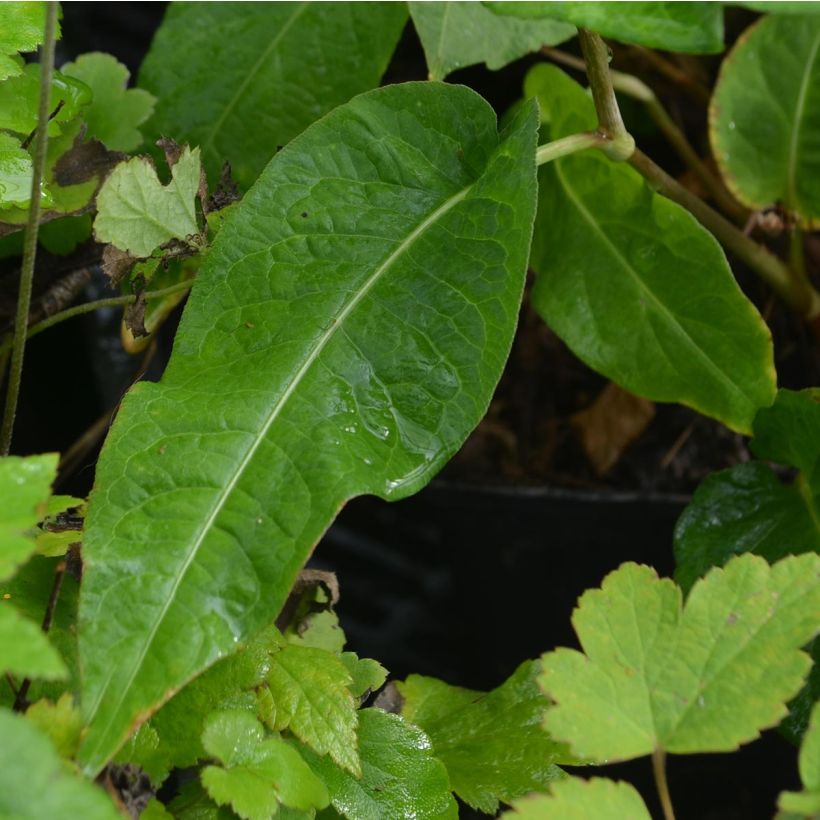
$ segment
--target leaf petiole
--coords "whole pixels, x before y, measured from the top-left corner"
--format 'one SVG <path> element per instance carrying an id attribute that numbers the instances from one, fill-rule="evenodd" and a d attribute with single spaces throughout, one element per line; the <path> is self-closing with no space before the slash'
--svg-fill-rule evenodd
<path id="1" fill-rule="evenodd" d="M 583 132 L 565 137 L 539 146 L 536 150 L 536 165 L 539 166 L 571 154 L 590 148 L 603 148 L 609 141 L 603 134 L 596 132 Z"/>
<path id="2" fill-rule="evenodd" d="M 667 781 L 665 764 L 666 760 L 666 752 L 662 749 L 658 748 L 653 751 L 652 756 L 653 771 L 658 792 L 664 815 L 665 820 L 675 820 L 675 816 Z"/>

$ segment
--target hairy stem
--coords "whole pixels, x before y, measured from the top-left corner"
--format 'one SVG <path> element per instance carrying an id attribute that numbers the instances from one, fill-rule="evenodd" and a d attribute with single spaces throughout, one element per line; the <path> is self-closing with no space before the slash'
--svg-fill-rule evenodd
<path id="1" fill-rule="evenodd" d="M 608 142 L 604 136 L 596 132 L 585 132 L 568 136 L 539 146 L 536 151 L 536 165 L 541 165 L 573 153 L 590 148 L 602 148 Z"/>
<path id="2" fill-rule="evenodd" d="M 78 305 L 55 314 L 31 326 L 28 332 L 28 338 L 33 337 L 55 325 L 71 318 L 100 309 L 109 307 L 124 306 L 136 302 L 137 296 L 132 294 L 123 296 L 106 298 Z M 159 299 L 171 294 L 190 289 L 195 280 L 189 279 L 166 288 L 154 291 L 145 291 L 144 298 L 148 301 Z M 9 348 L 13 342 L 9 338 L 0 344 L 0 358 Z"/>
<path id="3" fill-rule="evenodd" d="M 675 816 L 672 804 L 666 776 L 666 769 L 665 765 L 666 753 L 661 749 L 656 749 L 652 755 L 653 772 L 665 820 L 675 820 Z"/>
<path id="4" fill-rule="evenodd" d="M 40 212 L 40 192 L 45 169 L 51 86 L 54 60 L 57 11 L 57 2 L 49 2 L 46 6 L 45 30 L 40 62 L 41 67 L 40 90 L 37 126 L 34 146 L 31 197 L 25 234 L 8 388 L 2 425 L 0 429 L 0 455 L 8 455 L 10 448 L 20 389 L 35 262 Z"/>

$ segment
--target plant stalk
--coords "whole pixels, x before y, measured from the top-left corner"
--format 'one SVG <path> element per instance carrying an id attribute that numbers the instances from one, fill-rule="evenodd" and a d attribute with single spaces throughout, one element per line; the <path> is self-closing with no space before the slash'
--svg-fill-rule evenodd
<path id="1" fill-rule="evenodd" d="M 40 201 L 41 187 L 45 169 L 51 86 L 54 60 L 57 13 L 57 3 L 52 1 L 46 4 L 44 40 L 40 56 L 41 74 L 37 129 L 34 145 L 31 198 L 24 238 L 24 244 L 7 396 L 2 424 L 0 428 L 0 455 L 7 455 L 10 449 L 20 389 L 37 246 L 37 242 L 41 205 Z"/>
<path id="2" fill-rule="evenodd" d="M 539 146 L 536 151 L 536 165 L 542 165 L 567 155 L 590 148 L 603 148 L 608 141 L 605 136 L 597 132 L 585 132 L 568 136 Z"/>
<path id="3" fill-rule="evenodd" d="M 667 781 L 665 764 L 666 754 L 664 750 L 660 749 L 656 749 L 652 755 L 653 772 L 665 820 L 675 820 L 675 816 Z"/>

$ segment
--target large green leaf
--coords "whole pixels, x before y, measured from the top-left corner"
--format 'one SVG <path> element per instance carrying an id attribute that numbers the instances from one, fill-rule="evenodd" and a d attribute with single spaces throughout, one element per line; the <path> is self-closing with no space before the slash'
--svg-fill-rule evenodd
<path id="1" fill-rule="evenodd" d="M 33 52 L 42 41 L 44 36 L 46 2 L 17 2 L 10 0 L 0 4 L 0 80 L 21 74 L 23 66 L 22 60 L 16 59 L 17 52 Z M 57 36 L 61 34 L 58 25 Z"/>
<path id="2" fill-rule="evenodd" d="M 779 202 L 806 218 L 820 216 L 820 17 L 813 15 L 797 16 L 781 15 L 763 18 L 743 35 L 723 62 L 709 110 L 710 133 L 714 154 L 726 182 L 738 199 L 753 208 L 767 208 Z"/>
<path id="3" fill-rule="evenodd" d="M 397 716 L 374 708 L 360 711 L 359 739 L 363 775 L 359 779 L 337 766 L 327 757 L 320 758 L 307 748 L 301 749 L 302 755 L 327 785 L 332 805 L 339 814 L 351 820 L 379 820 L 383 818 L 424 818 L 428 820 L 454 820 L 459 816 L 456 803 L 451 794 L 445 767 L 433 755 L 429 738 L 419 729 Z"/>
<path id="4" fill-rule="evenodd" d="M 229 160 L 236 180 L 247 189 L 277 150 L 328 111 L 380 82 L 407 17 L 406 4 L 381 2 L 359 3 L 173 3 L 170 7 L 141 68 L 139 83 L 158 97 L 157 110 L 147 129 L 202 147 L 203 162 L 211 178 L 215 180 L 224 161 Z"/>
<path id="5" fill-rule="evenodd" d="M 63 769 L 57 753 L 48 738 L 22 716 L 0 708 L 0 817 L 18 820 L 42 820 L 46 818 L 82 818 L 86 820 L 121 820 L 121 816 L 102 790 Z"/>
<path id="6" fill-rule="evenodd" d="M 490 70 L 496 70 L 531 52 L 539 50 L 543 45 L 554 45 L 573 37 L 576 31 L 574 26 L 551 20 L 523 20 L 513 17 L 498 16 L 475 0 L 464 2 L 409 2 L 409 10 L 424 50 L 431 80 L 441 80 L 454 70 L 484 62 Z"/>
<path id="7" fill-rule="evenodd" d="M 80 757 L 89 773 L 100 769 L 133 729 L 177 689 L 274 617 L 311 549 L 346 499 L 365 492 L 398 499 L 422 487 L 458 447 L 485 412 L 509 350 L 523 286 L 534 208 L 535 106 L 527 104 L 500 137 L 491 108 L 466 87 L 411 82 L 374 91 L 341 106 L 282 150 L 225 224 L 201 269 L 180 326 L 169 366 L 160 384 L 141 383 L 125 398 L 98 463 L 97 484 L 88 507 L 80 620 L 84 715 L 90 726 Z"/>
<path id="8" fill-rule="evenodd" d="M 566 748 L 554 742 L 541 727 L 544 712 L 550 704 L 537 685 L 538 664 L 528 660 L 501 686 L 488 693 L 451 686 L 434 678 L 412 675 L 398 687 L 404 699 L 402 715 L 425 731 L 432 741 L 434 753 L 446 766 L 453 790 L 468 804 L 485 813 L 496 813 L 500 799 L 507 803 L 532 791 L 543 791 L 562 774 L 554 762 L 569 762 Z"/>
<path id="9" fill-rule="evenodd" d="M 649 754 L 658 749 L 679 753 L 730 751 L 758 737 L 760 730 L 776 725 L 786 714 L 785 702 L 798 692 L 812 661 L 800 648 L 817 633 L 820 607 L 820 556 L 813 554 L 787 558 L 770 568 L 762 558 L 748 554 L 732 559 L 723 569 L 715 569 L 695 584 L 683 608 L 681 590 L 668 579 L 659 580 L 651 568 L 627 563 L 605 578 L 601 589 L 585 592 L 572 618 L 584 652 L 561 648 L 544 656 L 540 683 L 557 704 L 545 714 L 545 726 L 556 739 L 565 740 L 580 757 L 592 760 L 624 760 Z"/>
<path id="10" fill-rule="evenodd" d="M 698 2 L 683 3 L 671 2 L 552 2 L 490 2 L 486 4 L 498 14 L 532 18 L 548 18 L 567 22 L 626 43 L 633 43 L 666 50 L 699 53 L 720 52 L 723 48 L 723 12 L 720 3 Z"/>
<path id="11" fill-rule="evenodd" d="M 533 306 L 581 360 L 631 392 L 654 400 L 679 402 L 718 419 L 734 429 L 749 433 L 756 410 L 771 403 L 776 392 L 771 336 L 759 314 L 741 292 L 715 239 L 685 209 L 653 192 L 636 171 L 622 163 L 614 163 L 601 154 L 592 152 L 563 158 L 539 169 L 539 205 L 530 266 L 539 274 L 533 295 Z M 526 86 L 527 96 L 537 95 L 553 139 L 596 128 L 593 103 L 582 88 L 553 66 L 538 66 L 530 73 Z"/>

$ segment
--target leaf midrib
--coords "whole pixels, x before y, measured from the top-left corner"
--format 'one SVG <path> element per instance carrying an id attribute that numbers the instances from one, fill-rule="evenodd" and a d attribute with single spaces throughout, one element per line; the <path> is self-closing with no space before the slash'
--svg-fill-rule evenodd
<path id="1" fill-rule="evenodd" d="M 144 661 L 188 571 L 195 559 L 201 546 L 270 429 L 291 397 L 329 342 L 342 327 L 345 321 L 400 256 L 411 247 L 421 235 L 467 196 L 473 186 L 472 183 L 447 199 L 427 217 L 396 247 L 363 285 L 330 322 L 327 329 L 319 336 L 287 386 L 273 406 L 260 430 L 217 499 L 210 514 L 196 535 L 177 574 L 169 594 L 151 628 L 122 688 L 112 715 L 117 715 Z M 88 715 L 86 725 L 91 725 L 110 683 L 110 677 Z M 86 754 L 86 760 L 93 758 L 94 754 Z M 105 738 L 105 733 L 98 733 L 98 738 Z"/>

